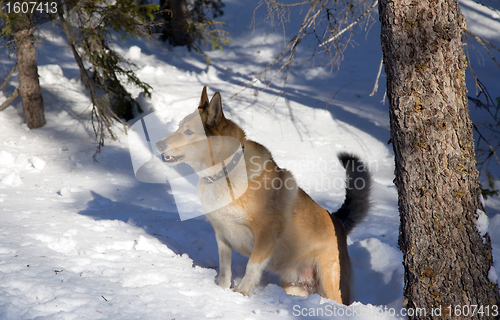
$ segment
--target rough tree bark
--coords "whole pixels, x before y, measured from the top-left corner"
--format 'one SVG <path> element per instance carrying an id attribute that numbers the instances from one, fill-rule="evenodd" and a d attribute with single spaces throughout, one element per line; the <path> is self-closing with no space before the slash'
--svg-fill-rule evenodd
<path id="1" fill-rule="evenodd" d="M 405 280 L 405 294 L 408 308 L 426 308 L 427 314 L 410 317 L 416 319 L 438 319 L 463 318 L 455 313 L 457 307 L 466 311 L 465 306 L 476 305 L 483 308 L 483 314 L 476 312 L 472 319 L 498 319 L 491 310 L 500 305 L 499 287 L 488 280 L 488 273 L 492 265 L 491 244 L 488 234 L 481 236 L 476 227 L 477 215 L 484 209 L 479 198 L 480 192 L 464 76 L 466 61 L 462 45 L 462 27 L 466 27 L 457 0 L 381 0 L 378 5 L 382 27 L 381 40 L 387 79 L 387 93 L 390 104 L 391 138 L 395 156 L 395 182 L 398 189 L 401 222 L 400 229 L 400 247 L 404 254 Z M 431 309 L 441 307 L 442 316 L 431 315 Z M 486 314 L 487 305 L 490 315 Z"/>
<path id="2" fill-rule="evenodd" d="M 43 100 L 40 87 L 37 69 L 36 54 L 34 42 L 34 38 L 32 24 L 32 14 L 19 14 L 18 20 L 15 24 L 15 31 L 14 36 L 16 52 L 16 56 L 18 61 L 18 68 L 19 90 L 21 97 L 25 122 L 30 129 L 42 127 L 46 123 L 44 113 L 44 109 Z"/>

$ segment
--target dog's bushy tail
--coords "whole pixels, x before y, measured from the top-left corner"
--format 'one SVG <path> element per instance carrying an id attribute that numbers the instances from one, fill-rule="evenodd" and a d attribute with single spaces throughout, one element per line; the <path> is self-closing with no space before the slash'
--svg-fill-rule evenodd
<path id="1" fill-rule="evenodd" d="M 331 214 L 336 216 L 343 223 L 346 233 L 349 233 L 354 227 L 358 223 L 364 219 L 368 212 L 370 201 L 371 175 L 366 165 L 357 157 L 348 153 L 339 153 L 338 157 L 343 166 L 346 170 L 346 197 L 344 203 L 336 212 Z"/>

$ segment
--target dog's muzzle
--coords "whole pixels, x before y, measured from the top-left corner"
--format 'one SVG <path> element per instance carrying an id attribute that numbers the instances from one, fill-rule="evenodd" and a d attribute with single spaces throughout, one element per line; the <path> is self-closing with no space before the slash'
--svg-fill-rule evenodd
<path id="1" fill-rule="evenodd" d="M 159 153 L 164 153 L 168 148 L 167 144 L 163 141 L 160 141 L 156 143 L 157 151 L 158 149 Z"/>
<path id="2" fill-rule="evenodd" d="M 158 142 L 157 141 L 156 146 L 158 151 L 161 156 L 162 161 L 168 163 L 174 163 L 179 161 L 183 159 L 184 157 L 185 156 L 180 156 L 166 155 L 165 152 L 167 151 L 168 147 L 168 146 L 163 140 Z"/>

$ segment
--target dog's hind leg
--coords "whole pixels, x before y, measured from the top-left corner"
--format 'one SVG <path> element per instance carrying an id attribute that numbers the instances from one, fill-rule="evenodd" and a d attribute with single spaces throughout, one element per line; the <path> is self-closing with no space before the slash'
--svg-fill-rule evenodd
<path id="1" fill-rule="evenodd" d="M 340 265 L 338 261 L 332 261 L 332 259 L 321 259 L 318 267 L 320 283 L 319 290 L 320 290 L 319 294 L 324 297 L 334 300 L 340 303 L 348 304 L 350 301 L 343 301 L 342 296 L 346 297 L 346 293 L 342 294 L 340 286 Z M 349 300 L 349 298 L 346 299 Z"/>
<path id="2" fill-rule="evenodd" d="M 218 247 L 219 259 L 219 285 L 223 288 L 229 288 L 231 284 L 231 279 L 232 275 L 231 270 L 231 263 L 232 249 L 230 245 L 226 240 L 219 236 L 216 231 L 216 239 Z"/>

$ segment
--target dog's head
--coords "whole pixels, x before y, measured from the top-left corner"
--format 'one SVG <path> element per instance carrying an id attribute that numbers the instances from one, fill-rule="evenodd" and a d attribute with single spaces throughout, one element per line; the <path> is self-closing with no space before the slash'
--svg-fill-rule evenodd
<path id="1" fill-rule="evenodd" d="M 156 145 L 159 152 L 164 155 L 164 161 L 170 164 L 174 164 L 185 162 L 195 169 L 199 170 L 210 167 L 234 152 L 234 141 L 239 145 L 240 136 L 244 136 L 243 131 L 230 121 L 226 119 L 223 113 L 220 93 L 217 91 L 209 102 L 206 87 L 204 87 L 201 95 L 201 99 L 198 108 L 193 112 L 180 121 L 178 129 L 170 135 L 159 141 Z M 229 137 L 233 136 L 238 139 L 233 141 L 228 143 L 227 139 L 217 139 L 211 137 L 223 137 L 221 136 Z M 233 134 L 236 129 L 237 135 Z"/>

